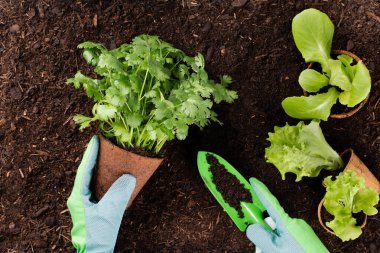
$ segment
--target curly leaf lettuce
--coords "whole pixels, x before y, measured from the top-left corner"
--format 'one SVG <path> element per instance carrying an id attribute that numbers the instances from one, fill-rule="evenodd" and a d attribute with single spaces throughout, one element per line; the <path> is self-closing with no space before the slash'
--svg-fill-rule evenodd
<path id="1" fill-rule="evenodd" d="M 368 215 L 375 215 L 379 211 L 374 207 L 379 201 L 379 196 L 373 189 L 365 186 L 364 178 L 358 176 L 354 170 L 348 170 L 343 172 L 342 172 L 337 176 L 335 180 L 332 180 L 332 176 L 325 178 L 323 182 L 326 187 L 326 194 L 324 198 L 324 206 L 328 212 L 334 216 L 333 220 L 329 222 L 326 222 L 326 225 L 333 230 L 338 237 L 344 241 L 353 240 L 357 238 L 361 235 L 362 231 L 360 227 L 356 222 L 356 220 L 352 215 L 352 213 L 356 213 L 363 212 Z"/>
<path id="2" fill-rule="evenodd" d="M 343 167 L 343 162 L 338 154 L 329 146 L 324 137 L 318 121 L 312 121 L 307 125 L 301 121 L 295 126 L 291 126 L 287 124 L 283 127 L 274 127 L 274 133 L 269 133 L 269 140 L 271 145 L 265 149 L 265 153 L 266 161 L 273 164 L 279 171 L 281 173 L 282 179 L 285 179 L 285 174 L 289 172 L 296 174 L 296 182 L 300 181 L 304 176 L 309 177 L 317 177 L 322 169 L 333 170 Z"/>
<path id="3" fill-rule="evenodd" d="M 294 118 L 301 119 L 319 119 L 327 121 L 331 111 L 332 106 L 336 103 L 340 93 L 336 89 L 332 87 L 328 91 L 327 93 L 321 93 L 316 95 L 296 97 L 288 97 L 282 101 L 282 106 L 286 113 L 290 116 Z"/>

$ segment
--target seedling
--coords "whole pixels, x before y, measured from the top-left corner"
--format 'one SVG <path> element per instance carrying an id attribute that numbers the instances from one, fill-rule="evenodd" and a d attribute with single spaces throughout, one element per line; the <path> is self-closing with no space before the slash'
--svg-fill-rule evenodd
<path id="1" fill-rule="evenodd" d="M 362 234 L 362 230 L 353 216 L 353 214 L 362 212 L 367 215 L 375 215 L 378 211 L 375 207 L 379 201 L 379 196 L 374 189 L 365 186 L 364 178 L 357 175 L 355 171 L 349 169 L 339 174 L 334 181 L 331 176 L 325 178 L 323 182 L 326 188 L 326 193 L 323 205 L 329 213 L 333 215 L 334 219 L 330 222 L 326 222 L 327 227 L 331 228 L 338 237 L 344 241 L 353 240 L 357 238 Z"/>
<path id="2" fill-rule="evenodd" d="M 350 107 L 354 107 L 363 101 L 369 94 L 371 87 L 371 80 L 369 72 L 364 64 L 360 59 L 354 66 L 352 57 L 348 55 L 338 55 L 337 59 L 331 58 L 331 48 L 334 31 L 334 25 L 328 16 L 320 11 L 312 8 L 303 11 L 294 17 L 292 25 L 292 30 L 295 43 L 306 62 L 317 63 L 321 66 L 321 72 L 311 69 L 304 70 L 300 75 L 298 81 L 301 87 L 307 92 L 316 94 L 308 96 L 293 97 L 289 97 L 282 101 L 282 106 L 287 114 L 292 117 L 300 119 L 318 119 L 327 120 L 331 112 L 332 106 L 337 103 L 338 98 L 341 104 Z"/>
<path id="3" fill-rule="evenodd" d="M 131 148 L 140 147 L 157 154 L 166 142 L 175 138 L 182 140 L 187 137 L 189 126 L 194 125 L 202 128 L 212 121 L 218 122 L 217 115 L 212 109 L 214 103 L 226 102 L 231 103 L 237 98 L 236 92 L 226 89 L 231 82 L 231 77 L 224 75 L 220 77 L 220 83 L 216 83 L 208 78 L 203 57 L 200 53 L 194 57 L 190 57 L 180 50 L 161 40 L 157 36 L 141 35 L 133 39 L 132 44 L 124 44 L 117 48 L 109 51 L 101 44 L 90 42 L 81 43 L 78 47 L 84 49 L 83 56 L 87 63 L 95 67 L 95 72 L 100 79 L 96 79 L 83 75 L 80 71 L 72 78 L 67 81 L 77 89 L 83 87 L 89 97 L 93 98 L 95 102 L 92 111 L 93 116 L 76 115 L 73 120 L 83 129 L 89 126 L 91 122 L 98 121 L 103 134 L 108 138 L 115 138 L 117 143 L 124 148 Z"/>

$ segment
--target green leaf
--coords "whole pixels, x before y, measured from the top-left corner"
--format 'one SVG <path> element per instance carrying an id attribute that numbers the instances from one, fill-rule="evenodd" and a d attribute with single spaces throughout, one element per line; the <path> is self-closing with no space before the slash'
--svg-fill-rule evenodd
<path id="1" fill-rule="evenodd" d="M 178 121 L 175 126 L 176 126 L 176 136 L 179 140 L 183 140 L 187 137 L 188 133 L 188 126 L 182 122 Z"/>
<path id="2" fill-rule="evenodd" d="M 122 95 L 122 93 L 117 87 L 113 86 L 112 86 L 106 90 L 106 95 L 105 97 L 106 99 L 109 103 L 110 104 L 116 107 L 123 106 L 126 102 L 126 97 Z"/>
<path id="3" fill-rule="evenodd" d="M 360 227 L 356 225 L 356 221 L 353 217 L 349 216 L 343 216 L 342 218 L 338 219 L 334 219 L 334 220 L 330 222 L 326 222 L 327 227 L 331 228 L 338 237 L 344 241 L 353 240 L 359 237 L 362 233 L 362 231 Z"/>
<path id="4" fill-rule="evenodd" d="M 88 77 L 84 75 L 79 71 L 78 71 L 73 78 L 69 78 L 66 82 L 68 84 L 73 84 L 76 89 L 78 89 L 82 86 L 80 85 L 84 83 L 88 84 L 93 85 L 94 80 L 93 79 Z"/>
<path id="5" fill-rule="evenodd" d="M 330 84 L 338 87 L 345 91 L 350 91 L 351 89 L 351 83 L 350 78 L 345 69 L 341 61 L 339 60 L 334 60 L 330 59 L 329 62 L 331 71 L 330 80 Z"/>
<path id="6" fill-rule="evenodd" d="M 236 92 L 227 89 L 228 84 L 232 81 L 230 77 L 222 76 L 220 84 L 210 80 L 205 68 L 205 62 L 203 57 L 200 53 L 194 57 L 188 56 L 180 50 L 161 40 L 157 36 L 141 35 L 134 38 L 132 43 L 128 43 L 109 51 L 102 44 L 89 42 L 82 43 L 79 47 L 84 49 L 84 57 L 88 63 L 95 66 L 94 71 L 99 79 L 94 79 L 84 76 L 79 72 L 67 81 L 77 88 L 83 87 L 89 97 L 93 97 L 96 102 L 93 107 L 93 118 L 78 118 L 84 128 L 92 121 L 99 120 L 99 127 L 107 138 L 116 138 L 118 144 L 125 148 L 140 147 L 158 153 L 166 142 L 174 138 L 185 139 L 190 125 L 195 125 L 201 128 L 211 121 L 220 123 L 215 112 L 211 110 L 213 104 L 223 101 L 231 102 L 237 98 Z"/>
<path id="7" fill-rule="evenodd" d="M 353 61 L 353 58 L 347 55 L 338 55 L 337 58 L 346 66 L 351 65 Z"/>
<path id="8" fill-rule="evenodd" d="M 125 117 L 125 121 L 130 127 L 135 128 L 139 127 L 141 124 L 143 120 L 143 117 L 138 113 L 130 113 L 132 114 L 127 114 Z"/>
<path id="9" fill-rule="evenodd" d="M 225 87 L 227 87 L 232 83 L 232 79 L 231 76 L 227 75 L 223 75 L 219 77 L 220 79 L 220 84 Z"/>
<path id="10" fill-rule="evenodd" d="M 155 116 L 156 120 L 160 121 L 166 118 L 170 118 L 172 115 L 172 111 L 170 107 L 168 106 L 168 102 L 164 101 L 162 101 L 157 105 L 156 109 L 157 108 L 155 112 Z"/>
<path id="11" fill-rule="evenodd" d="M 352 65 L 351 67 L 352 61 L 353 63 L 353 58 L 347 55 L 338 55 L 337 58 L 343 63 L 345 70 L 345 71 L 349 77 L 351 83 L 354 77 L 354 69 Z"/>
<path id="12" fill-rule="evenodd" d="M 295 126 L 291 126 L 287 124 L 283 127 L 274 127 L 274 133 L 269 133 L 269 140 L 271 145 L 265 149 L 265 155 L 266 161 L 273 164 L 280 171 L 283 180 L 285 177 L 286 173 L 292 173 L 296 175 L 296 181 L 300 181 L 304 176 L 309 177 L 317 177 L 322 169 L 331 170 L 337 169 L 343 166 L 343 162 L 337 153 L 329 145 L 326 141 L 320 128 L 318 121 L 311 121 L 309 125 L 305 125 L 303 121 L 301 121 Z"/>
<path id="13" fill-rule="evenodd" d="M 99 57 L 98 53 L 95 52 L 91 50 L 85 50 L 83 53 L 83 57 L 86 61 L 89 64 L 93 66 L 96 66 L 97 65 L 99 61 Z"/>
<path id="14" fill-rule="evenodd" d="M 132 136 L 129 130 L 125 127 L 123 123 L 119 122 L 116 122 L 112 124 L 113 132 L 114 134 L 117 138 L 119 142 L 119 143 L 123 143 L 130 142 L 132 138 Z"/>
<path id="15" fill-rule="evenodd" d="M 98 65 L 99 67 L 114 70 L 119 72 L 123 72 L 123 64 L 116 58 L 113 55 L 104 53 L 99 56 L 99 60 Z"/>
<path id="16" fill-rule="evenodd" d="M 78 114 L 74 116 L 73 119 L 75 123 L 80 125 L 80 130 L 84 130 L 83 129 L 88 127 L 93 120 L 94 119 L 80 114 Z"/>
<path id="17" fill-rule="evenodd" d="M 103 121 L 107 121 L 110 119 L 115 117 L 116 115 L 117 110 L 114 106 L 110 105 L 96 104 L 93 107 L 93 113 L 96 118 Z"/>
<path id="18" fill-rule="evenodd" d="M 128 55 L 132 47 L 128 44 L 123 44 L 119 47 L 114 49 L 108 52 L 118 59 L 122 59 L 125 58 L 126 55 Z"/>
<path id="19" fill-rule="evenodd" d="M 222 85 L 216 84 L 214 88 L 213 96 L 216 103 L 219 103 L 223 101 L 230 103 L 234 101 L 234 100 L 238 98 L 236 91 L 234 91 L 226 90 Z"/>
<path id="20" fill-rule="evenodd" d="M 80 49 L 96 49 L 100 51 L 101 52 L 106 52 L 107 50 L 101 43 L 87 42 L 82 42 L 84 43 L 80 43 L 77 47 Z"/>
<path id="21" fill-rule="evenodd" d="M 100 100 L 102 95 L 101 92 L 101 81 L 97 80 L 98 79 L 93 79 L 84 75 L 79 71 L 78 71 L 73 78 L 71 78 L 67 80 L 67 84 L 73 84 L 76 89 L 80 88 L 82 85 L 85 90 L 88 97 L 90 97 L 95 98 L 96 102 Z"/>
<path id="22" fill-rule="evenodd" d="M 102 44 L 98 43 L 89 42 L 85 42 L 78 45 L 78 48 L 85 49 L 83 53 L 83 56 L 87 63 L 93 66 L 96 66 L 98 63 L 99 59 L 99 55 L 104 52 L 107 52 L 107 50 Z"/>
<path id="23" fill-rule="evenodd" d="M 299 134 L 300 141 L 305 144 L 308 149 L 308 153 L 314 156 L 318 156 L 328 163 L 330 168 L 337 169 L 335 168 L 340 168 L 343 166 L 343 162 L 338 153 L 334 150 L 332 148 L 327 142 L 323 135 L 322 130 L 319 125 L 319 122 L 312 120 L 307 126 L 303 127 Z"/>
<path id="24" fill-rule="evenodd" d="M 198 53 L 196 57 L 195 55 L 195 64 L 201 69 L 203 69 L 205 65 L 205 61 L 203 55 L 199 53 Z"/>
<path id="25" fill-rule="evenodd" d="M 361 191 L 358 192 L 354 197 L 353 204 L 354 202 L 353 209 L 353 213 L 357 213 L 362 211 L 368 215 L 374 215 L 378 213 L 378 210 L 374 207 L 379 201 L 379 195 L 372 189 L 367 187 Z"/>
<path id="26" fill-rule="evenodd" d="M 156 78 L 160 81 L 164 81 L 170 78 L 169 74 L 169 70 L 164 67 L 160 62 L 149 59 L 149 67 L 148 69 L 150 74 Z"/>
<path id="27" fill-rule="evenodd" d="M 311 96 L 291 97 L 286 98 L 282 102 L 282 106 L 286 113 L 290 116 L 294 118 L 301 119 L 321 119 L 326 121 L 330 114 L 332 106 L 336 103 L 339 93 L 335 88 L 330 88 L 327 93 L 323 93 Z"/>
<path id="28" fill-rule="evenodd" d="M 305 91 L 310 92 L 316 92 L 318 91 L 329 84 L 329 79 L 324 75 L 312 69 L 304 69 L 306 70 L 302 71 L 299 77 L 298 81 L 300 85 Z"/>
<path id="29" fill-rule="evenodd" d="M 351 90 L 342 92 L 339 97 L 339 100 L 341 104 L 346 105 L 349 107 L 353 107 L 355 106 L 364 100 L 368 95 L 370 91 L 371 87 L 371 79 L 370 74 L 368 70 L 365 65 L 361 62 L 360 62 L 356 65 L 354 76 L 351 87 Z"/>
<path id="30" fill-rule="evenodd" d="M 379 198 L 378 194 L 371 188 L 365 186 L 364 177 L 358 176 L 354 170 L 350 169 L 343 172 L 341 172 L 334 181 L 331 176 L 324 179 L 323 183 L 326 187 L 326 191 L 324 204 L 323 204 L 327 211 L 334 216 L 333 220 L 325 224 L 332 229 L 336 234 L 340 238 L 344 241 L 353 240 L 359 237 L 362 232 L 360 227 L 357 223 L 355 218 L 351 215 L 362 211 L 368 215 L 373 215 L 377 213 L 377 209 L 373 206 L 377 205 Z"/>
<path id="31" fill-rule="evenodd" d="M 321 11 L 311 8 L 303 11 L 295 16 L 292 23 L 292 30 L 295 43 L 298 49 L 301 53 L 306 62 L 317 62 L 321 64 L 323 72 L 329 74 L 330 70 L 328 61 L 330 58 L 331 45 L 334 32 L 334 26 L 329 17 Z"/>

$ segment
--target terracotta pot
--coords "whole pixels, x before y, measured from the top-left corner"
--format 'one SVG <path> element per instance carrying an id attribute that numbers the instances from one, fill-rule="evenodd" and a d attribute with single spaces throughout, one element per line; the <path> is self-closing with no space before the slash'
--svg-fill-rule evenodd
<path id="1" fill-rule="evenodd" d="M 103 136 L 99 135 L 100 142 L 97 166 L 92 179 L 93 193 L 96 200 L 100 200 L 117 179 L 124 174 L 130 174 L 136 177 L 136 187 L 127 206 L 130 206 L 134 199 L 148 180 L 159 166 L 163 160 L 162 158 L 154 158 L 141 156 L 118 147 Z"/>
<path id="2" fill-rule="evenodd" d="M 342 159 L 347 162 L 344 171 L 351 169 L 355 171 L 358 175 L 364 178 L 366 186 L 373 188 L 379 195 L 380 193 L 380 184 L 378 180 L 354 152 L 352 149 L 346 149 L 341 155 Z"/>
<path id="3" fill-rule="evenodd" d="M 331 113 L 330 118 L 335 118 L 340 119 L 349 117 L 353 115 L 357 112 L 368 102 L 369 98 L 369 93 L 366 98 L 357 106 L 355 107 L 351 110 L 350 111 L 337 114 L 332 114 Z M 351 57 L 357 62 L 362 62 L 362 61 L 359 57 L 352 53 L 348 51 L 342 50 L 332 50 L 332 53 L 335 54 L 341 54 L 346 55 Z M 311 62 L 308 67 L 309 69 L 311 68 L 313 64 Z M 304 95 L 307 96 L 308 96 L 308 92 L 304 91 Z"/>
<path id="4" fill-rule="evenodd" d="M 365 179 L 365 183 L 367 187 L 371 187 L 373 189 L 379 194 L 380 194 L 380 184 L 378 180 L 377 179 L 360 159 L 354 152 L 352 149 L 346 149 L 341 155 L 342 159 L 346 162 L 346 166 L 344 170 L 345 171 L 350 170 L 354 170 L 357 174 L 357 175 L 362 177 Z M 318 219 L 321 226 L 328 232 L 335 235 L 333 231 L 326 227 L 323 221 L 321 211 L 322 213 L 322 208 L 324 201 L 324 197 L 320 202 L 318 206 Z M 362 228 L 366 225 L 367 219 L 367 215 L 365 215 L 365 218 L 363 223 L 360 228 Z"/>

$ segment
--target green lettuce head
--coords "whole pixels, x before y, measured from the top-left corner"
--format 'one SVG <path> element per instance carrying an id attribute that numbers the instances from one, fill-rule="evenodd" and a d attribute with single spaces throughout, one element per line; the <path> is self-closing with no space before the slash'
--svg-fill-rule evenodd
<path id="1" fill-rule="evenodd" d="M 283 181 L 285 178 L 285 174 L 289 172 L 296 174 L 296 182 L 300 181 L 304 176 L 309 177 L 317 177 L 322 169 L 333 170 L 343 167 L 343 162 L 337 152 L 333 150 L 324 137 L 318 121 L 312 121 L 307 125 L 302 121 L 295 126 L 291 126 L 287 124 L 283 127 L 274 127 L 274 133 L 269 133 L 270 146 L 266 148 L 265 153 L 266 161 L 273 164 L 280 171 Z"/>

